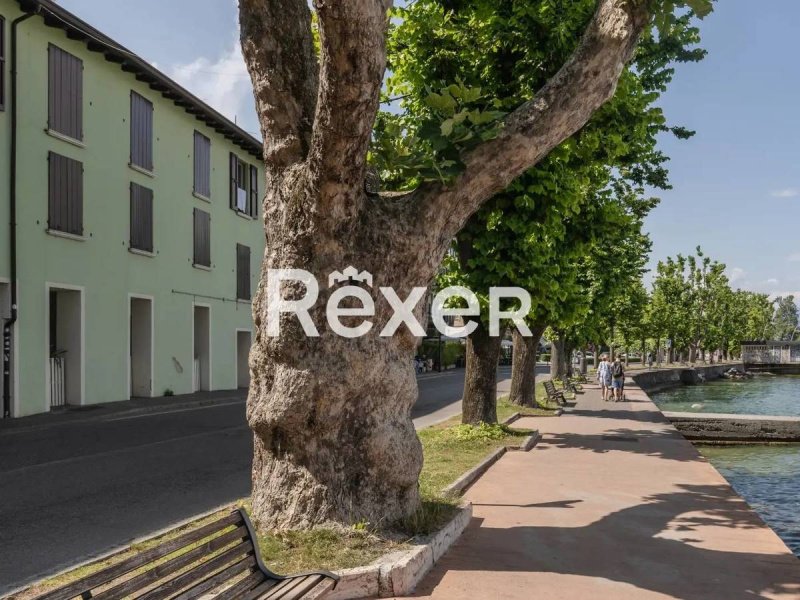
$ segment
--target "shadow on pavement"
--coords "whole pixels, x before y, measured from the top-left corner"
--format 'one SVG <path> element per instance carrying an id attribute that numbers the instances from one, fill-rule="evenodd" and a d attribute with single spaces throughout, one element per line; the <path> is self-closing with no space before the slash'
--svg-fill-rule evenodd
<path id="1" fill-rule="evenodd" d="M 621 582 L 670 597 L 691 600 L 762 598 L 766 594 L 797 598 L 800 591 L 797 559 L 790 555 L 763 554 L 737 544 L 734 530 L 764 527 L 763 521 L 726 485 L 683 485 L 678 492 L 654 495 L 637 505 L 609 514 L 584 527 L 522 526 L 505 529 L 481 527 L 478 519 L 473 520 L 467 531 L 418 589 L 415 596 L 428 595 L 440 584 L 446 571 L 466 571 L 499 578 L 510 572 L 540 572 L 596 578 L 599 591 L 607 580 Z M 711 527 L 732 530 L 729 534 L 704 535 L 700 530 Z M 692 532 L 698 532 L 697 537 L 711 539 L 704 547 L 696 546 Z M 720 550 L 708 546 L 714 542 L 723 544 L 731 550 Z"/>

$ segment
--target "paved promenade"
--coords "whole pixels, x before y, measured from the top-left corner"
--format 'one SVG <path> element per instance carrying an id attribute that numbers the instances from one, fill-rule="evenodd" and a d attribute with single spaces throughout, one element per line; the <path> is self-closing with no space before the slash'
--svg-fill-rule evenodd
<path id="1" fill-rule="evenodd" d="M 641 599 L 727 600 L 751 598 L 800 599 L 800 562 L 711 466 L 671 426 L 641 390 L 628 388 L 628 402 L 615 404 L 602 403 L 596 390 L 588 387 L 571 413 L 559 418 L 525 418 L 518 426 L 539 429 L 544 438 L 531 453 L 507 453 L 466 495 L 474 505 L 474 520 L 463 536 L 420 585 L 415 598 L 525 600 L 532 598 L 561 599 Z"/>

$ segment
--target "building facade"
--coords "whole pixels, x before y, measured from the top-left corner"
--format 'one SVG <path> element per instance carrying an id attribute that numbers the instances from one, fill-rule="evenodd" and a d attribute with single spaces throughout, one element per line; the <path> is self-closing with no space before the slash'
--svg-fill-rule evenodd
<path id="1" fill-rule="evenodd" d="M 260 142 L 167 78 L 148 63 L 49 0 L 0 0 L 0 317 L 4 326 L 4 368 L 0 380 L 5 416 L 17 417 L 45 412 L 63 405 L 82 406 L 128 399 L 243 387 L 248 384 L 247 357 L 252 336 L 251 294 L 257 280 L 265 239 L 259 216 L 263 176 Z"/>
<path id="2" fill-rule="evenodd" d="M 751 371 L 768 372 L 784 374 L 800 374 L 800 341 L 742 341 L 741 346 L 741 352 L 742 360 L 746 369 Z"/>

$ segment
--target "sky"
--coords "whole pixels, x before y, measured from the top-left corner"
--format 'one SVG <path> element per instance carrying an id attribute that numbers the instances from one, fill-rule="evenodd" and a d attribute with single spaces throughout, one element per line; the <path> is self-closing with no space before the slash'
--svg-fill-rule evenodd
<path id="1" fill-rule="evenodd" d="M 660 103 L 670 124 L 684 126 L 697 132 L 688 142 L 664 136 L 660 146 L 671 159 L 669 166 L 673 189 L 657 193 L 663 199 L 645 224 L 653 240 L 651 266 L 671 255 L 692 253 L 699 244 L 707 255 L 726 264 L 733 286 L 774 295 L 800 294 L 800 75 L 796 46 L 800 9 L 798 0 L 725 0 L 715 3 L 715 11 L 700 24 L 707 59 L 698 64 L 677 65 L 675 79 Z M 153 64 L 254 135 L 259 131 L 248 77 L 238 44 L 236 0 L 59 0 L 62 5 Z"/>

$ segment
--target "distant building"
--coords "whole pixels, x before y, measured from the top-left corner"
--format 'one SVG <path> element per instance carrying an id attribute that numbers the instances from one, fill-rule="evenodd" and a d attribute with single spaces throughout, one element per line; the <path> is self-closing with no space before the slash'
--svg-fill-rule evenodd
<path id="1" fill-rule="evenodd" d="M 742 341 L 741 346 L 742 360 L 746 369 L 754 371 L 767 371 L 777 373 L 791 373 L 800 374 L 800 341 Z"/>
<path id="2" fill-rule="evenodd" d="M 173 393 L 237 388 L 248 385 L 247 359 L 252 333 L 251 298 L 264 248 L 264 233 L 258 217 L 263 174 L 260 141 L 186 91 L 147 62 L 49 0 L 0 0 L 0 311 L 7 375 L 0 369 L 0 395 L 5 413 L 15 417 L 39 413 L 67 404 L 79 406 Z"/>

